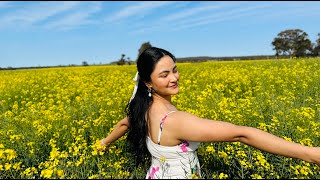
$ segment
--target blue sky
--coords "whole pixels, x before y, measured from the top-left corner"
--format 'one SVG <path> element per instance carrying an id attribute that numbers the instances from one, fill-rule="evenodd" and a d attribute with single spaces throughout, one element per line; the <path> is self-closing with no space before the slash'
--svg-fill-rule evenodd
<path id="1" fill-rule="evenodd" d="M 301 29 L 309 35 L 309 39 L 314 43 L 320 32 L 320 1 L 314 1 L 190 1 L 66 1 L 60 1 L 56 2 L 48 1 L 0 1 L 0 67 L 50 66 L 76 64 L 80 66 L 84 60 L 90 64 L 108 63 L 118 60 L 124 54 L 132 60 L 136 59 L 141 43 L 150 41 L 151 45 L 169 50 L 177 57 L 206 56 L 218 57 L 223 56 L 270 55 L 275 53 L 271 43 L 278 33 L 287 29 Z"/>

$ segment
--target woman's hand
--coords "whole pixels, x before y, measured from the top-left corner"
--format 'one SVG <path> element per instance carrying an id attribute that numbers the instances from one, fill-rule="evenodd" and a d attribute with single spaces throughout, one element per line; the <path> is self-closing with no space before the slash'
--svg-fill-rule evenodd
<path id="1" fill-rule="evenodd" d="M 97 148 L 98 153 L 99 152 L 103 152 L 107 150 L 108 150 L 110 143 L 105 142 L 105 138 L 103 139 L 101 139 L 100 142 L 100 147 Z"/>
<path id="2" fill-rule="evenodd" d="M 111 143 L 112 143 L 124 135 L 127 131 L 129 127 L 129 124 L 128 119 L 126 116 L 125 118 L 119 121 L 115 127 L 108 136 L 103 139 L 101 139 L 99 143 L 97 140 L 96 145 L 96 150 L 99 152 L 103 152 L 107 150 L 108 150 L 109 147 Z"/>

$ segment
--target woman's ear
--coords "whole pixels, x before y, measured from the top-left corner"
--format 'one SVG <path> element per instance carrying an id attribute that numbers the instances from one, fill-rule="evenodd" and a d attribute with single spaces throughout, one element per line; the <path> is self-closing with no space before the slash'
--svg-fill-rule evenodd
<path id="1" fill-rule="evenodd" d="M 145 81 L 145 85 L 149 88 L 153 88 L 152 87 L 151 83 L 146 83 Z"/>

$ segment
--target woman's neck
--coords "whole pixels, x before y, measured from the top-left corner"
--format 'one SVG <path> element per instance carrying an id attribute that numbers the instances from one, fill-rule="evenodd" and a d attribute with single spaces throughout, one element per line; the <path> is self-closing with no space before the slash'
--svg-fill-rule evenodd
<path id="1" fill-rule="evenodd" d="M 162 110 L 159 109 L 161 109 L 165 111 L 173 111 L 171 110 L 177 111 L 176 107 L 172 104 L 171 100 L 171 96 L 164 97 L 157 94 L 153 94 L 153 106 L 155 106 L 158 112 Z"/>
<path id="2" fill-rule="evenodd" d="M 155 93 L 154 95 L 153 93 L 153 102 L 155 102 L 165 104 L 171 104 L 172 106 L 171 97 L 172 96 L 168 96 L 164 97 L 159 95 Z"/>

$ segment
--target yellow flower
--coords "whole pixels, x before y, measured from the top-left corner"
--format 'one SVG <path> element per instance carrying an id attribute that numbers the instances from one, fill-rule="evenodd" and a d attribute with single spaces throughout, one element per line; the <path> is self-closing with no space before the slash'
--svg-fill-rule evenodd
<path id="1" fill-rule="evenodd" d="M 160 162 L 163 162 L 161 163 L 165 162 L 166 159 L 163 155 L 160 159 Z"/>
<path id="2" fill-rule="evenodd" d="M 215 148 L 214 150 L 213 146 L 210 145 L 206 147 L 206 151 L 209 153 L 214 153 L 215 152 Z"/>
<path id="3" fill-rule="evenodd" d="M 4 151 L 1 149 L 0 150 L 0 159 L 5 159 Z"/>
<path id="4" fill-rule="evenodd" d="M 261 175 L 257 174 L 254 174 L 250 175 L 252 179 L 263 179 Z"/>
<path id="5" fill-rule="evenodd" d="M 223 151 L 218 151 L 218 155 L 223 158 L 226 158 L 227 157 L 227 153 Z"/>
<path id="6" fill-rule="evenodd" d="M 20 162 L 13 164 L 13 169 L 18 170 L 20 170 L 20 166 L 22 163 L 23 162 Z"/>
<path id="7" fill-rule="evenodd" d="M 191 177 L 193 179 L 199 179 L 199 178 L 196 174 L 192 174 Z"/>
<path id="8" fill-rule="evenodd" d="M 62 170 L 57 170 L 57 174 L 59 176 L 57 177 L 64 178 L 64 171 Z"/>
<path id="9" fill-rule="evenodd" d="M 5 163 L 5 164 L 4 168 L 5 166 L 5 170 L 9 170 L 10 169 L 12 165 L 8 163 Z"/>
<path id="10" fill-rule="evenodd" d="M 75 164 L 77 167 L 83 163 L 83 158 L 80 158 Z"/>
<path id="11" fill-rule="evenodd" d="M 219 179 L 227 179 L 228 177 L 228 175 L 223 173 L 220 173 L 219 175 Z"/>
<path id="12" fill-rule="evenodd" d="M 28 169 L 27 167 L 23 173 L 24 174 L 27 176 L 31 176 L 32 175 L 31 168 L 29 166 Z"/>
<path id="13" fill-rule="evenodd" d="M 41 173 L 40 177 L 49 178 L 51 178 L 53 173 L 53 170 L 49 169 L 44 169 L 46 170 L 42 170 Z"/>
<path id="14" fill-rule="evenodd" d="M 88 177 L 88 179 L 99 179 L 99 175 L 98 174 L 94 174 L 94 175 Z"/>
<path id="15" fill-rule="evenodd" d="M 58 152 L 57 148 L 53 148 L 51 152 L 50 153 L 50 160 L 53 160 L 59 157 L 59 150 Z"/>
<path id="16" fill-rule="evenodd" d="M 81 101 L 81 97 L 80 96 L 76 96 L 76 101 L 79 102 Z"/>
<path id="17" fill-rule="evenodd" d="M 6 149 L 5 152 L 7 155 L 7 159 L 10 160 L 11 160 L 17 157 L 16 153 L 17 152 L 11 149 Z"/>

